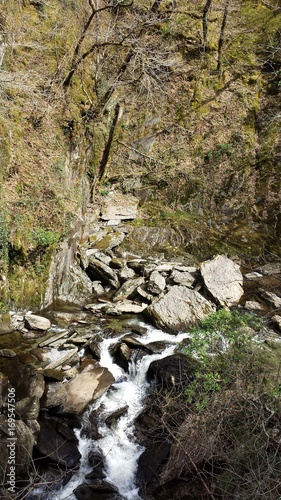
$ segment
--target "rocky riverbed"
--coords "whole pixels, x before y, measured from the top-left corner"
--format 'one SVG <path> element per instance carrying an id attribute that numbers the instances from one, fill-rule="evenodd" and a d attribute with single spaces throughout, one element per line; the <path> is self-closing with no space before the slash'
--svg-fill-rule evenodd
<path id="1" fill-rule="evenodd" d="M 17 490 L 29 495 L 33 484 L 38 480 L 37 467 L 44 476 L 45 483 L 66 484 L 82 458 L 74 429 L 81 427 L 82 416 L 92 402 L 99 400 L 118 379 L 120 375 L 112 372 L 101 361 L 100 345 L 104 339 L 111 339 L 110 355 L 117 367 L 128 373 L 131 365 L 149 354 L 154 355 L 164 350 L 165 342 L 143 342 L 149 324 L 173 335 L 187 331 L 189 327 L 219 308 L 236 308 L 267 316 L 269 328 L 263 339 L 279 342 L 281 327 L 281 295 L 280 291 L 281 265 L 277 263 L 265 263 L 245 270 L 237 258 L 219 254 L 202 263 L 191 260 L 190 256 L 165 254 L 163 236 L 147 227 L 146 232 L 151 247 L 141 254 L 129 251 L 130 241 L 145 230 L 140 231 L 127 222 L 137 216 L 133 200 L 118 196 L 114 204 L 104 205 L 99 217 L 88 218 L 86 237 L 75 238 L 75 248 L 68 243 L 63 245 L 52 267 L 49 288 L 43 311 L 14 311 L 1 316 L 0 331 L 1 481 L 3 498 L 10 496 L 5 473 L 8 456 L 8 394 L 12 387 L 16 394 L 15 413 L 17 466 L 16 470 Z M 101 457 L 89 456 L 90 465 L 95 472 L 88 476 L 86 489 L 76 490 L 76 498 L 122 498 L 115 487 L 105 482 Z M 187 357 L 176 353 L 152 364 L 146 377 L 158 377 L 161 383 L 176 383 L 183 366 L 188 365 L 191 373 L 197 367 Z M 143 491 L 152 478 L 148 468 L 155 474 L 169 452 L 170 444 L 162 441 L 160 449 L 150 448 L 149 453 L 139 460 L 138 481 Z M 89 431 L 93 440 L 100 438 L 96 415 L 92 413 Z M 109 426 L 121 417 L 126 408 L 107 416 Z M 139 419 L 138 434 L 144 433 L 148 421 Z M 63 267 L 64 277 L 60 274 Z"/>

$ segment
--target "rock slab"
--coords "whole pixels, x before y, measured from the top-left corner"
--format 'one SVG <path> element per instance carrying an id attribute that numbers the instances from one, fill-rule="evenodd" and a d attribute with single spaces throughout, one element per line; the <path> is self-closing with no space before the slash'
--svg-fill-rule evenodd
<path id="1" fill-rule="evenodd" d="M 240 299 L 244 293 L 243 288 L 243 277 L 240 268 L 240 266 L 224 255 L 217 255 L 214 259 L 206 261 L 201 264 L 201 273 L 206 287 L 209 292 L 217 303 L 222 306 L 230 307 L 238 304 Z"/>
<path id="2" fill-rule="evenodd" d="M 44 317 L 32 314 L 26 314 L 25 317 L 25 323 L 28 328 L 37 330 L 41 330 L 45 331 L 49 329 L 51 327 L 51 323 L 50 320 Z"/>
<path id="3" fill-rule="evenodd" d="M 79 414 L 83 412 L 91 401 L 100 397 L 110 386 L 115 380 L 112 374 L 105 368 L 95 368 L 89 372 L 79 374 L 72 380 L 65 385 L 67 396 L 67 398 L 62 407 L 62 412 L 69 414 Z"/>
<path id="4" fill-rule="evenodd" d="M 214 310 L 213 305 L 196 291 L 183 286 L 173 286 L 164 297 L 150 305 L 146 310 L 149 315 L 158 327 L 165 329 L 173 333 L 176 333 L 190 324 L 195 324 L 197 321 L 202 319 Z"/>

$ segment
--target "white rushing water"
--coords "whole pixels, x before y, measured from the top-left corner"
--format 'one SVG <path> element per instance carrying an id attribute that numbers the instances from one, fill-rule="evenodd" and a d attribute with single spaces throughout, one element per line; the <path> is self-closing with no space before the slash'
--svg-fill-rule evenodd
<path id="1" fill-rule="evenodd" d="M 95 441 L 81 437 L 84 432 L 76 431 L 79 442 L 79 450 L 82 456 L 79 470 L 74 475 L 68 484 L 56 493 L 52 492 L 52 499 L 63 500 L 75 500 L 75 496 L 72 492 L 80 484 L 85 483 L 85 475 L 91 471 L 88 461 L 88 455 L 90 450 L 101 452 L 104 457 L 106 480 L 117 488 L 121 496 L 127 500 L 141 500 L 135 480 L 137 470 L 138 458 L 144 450 L 134 439 L 134 421 L 143 408 L 143 404 L 149 385 L 146 379 L 146 374 L 151 362 L 165 357 L 173 353 L 176 345 L 188 336 L 187 334 L 170 335 L 150 326 L 147 333 L 139 338 L 144 345 L 151 342 L 162 341 L 167 344 L 162 353 L 146 355 L 135 364 L 131 364 L 129 374 L 115 364 L 110 354 L 110 346 L 116 343 L 117 338 L 105 339 L 100 345 L 100 365 L 107 368 L 113 375 L 116 381 L 106 393 L 87 411 L 88 416 L 91 411 L 99 409 L 99 416 L 100 424 L 98 430 L 101 438 Z M 105 424 L 106 417 L 116 411 L 128 407 L 124 413 L 112 427 Z M 149 325 L 141 324 L 147 328 Z"/>

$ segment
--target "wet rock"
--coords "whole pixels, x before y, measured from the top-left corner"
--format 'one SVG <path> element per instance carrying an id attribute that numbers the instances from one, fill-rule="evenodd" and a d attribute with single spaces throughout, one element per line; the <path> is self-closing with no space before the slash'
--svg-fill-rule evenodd
<path id="1" fill-rule="evenodd" d="M 114 220 L 131 220 L 137 218 L 137 210 L 139 199 L 129 194 L 124 194 L 119 191 L 115 191 L 107 195 L 104 201 L 101 212 L 101 219 L 105 221 Z"/>
<path id="2" fill-rule="evenodd" d="M 78 441 L 72 429 L 67 425 L 62 423 L 57 419 L 48 419 L 40 418 L 39 421 L 40 427 L 40 431 L 37 442 L 37 449 L 42 456 L 47 457 L 51 460 L 67 468 L 72 468 L 77 467 L 81 457 L 81 455 L 78 449 Z"/>
<path id="3" fill-rule="evenodd" d="M 129 347 L 134 348 L 146 348 L 146 347 L 142 342 L 132 335 L 126 335 L 121 339 L 123 343 L 126 343 Z"/>
<path id="4" fill-rule="evenodd" d="M 49 329 L 51 327 L 51 323 L 50 320 L 44 317 L 32 314 L 26 314 L 25 317 L 25 323 L 26 327 L 32 329 L 37 330 L 41 330 L 45 331 Z"/>
<path id="5" fill-rule="evenodd" d="M 66 385 L 59 382 L 49 382 L 46 386 L 44 394 L 42 398 L 41 399 L 40 404 L 41 408 L 51 408 L 56 407 L 61 405 L 66 401 L 67 397 L 67 392 L 65 386 Z"/>
<path id="6" fill-rule="evenodd" d="M 113 300 L 115 302 L 117 302 L 121 300 L 126 299 L 132 296 L 136 293 L 137 289 L 140 285 L 144 283 L 144 279 L 143 277 L 139 277 L 137 278 L 133 278 L 126 281 L 115 294 Z"/>
<path id="7" fill-rule="evenodd" d="M 88 457 L 89 463 L 92 467 L 94 467 L 102 465 L 103 469 L 104 467 L 104 460 L 102 454 L 98 452 L 91 450 Z"/>
<path id="8" fill-rule="evenodd" d="M 163 352 L 163 350 L 167 347 L 167 343 L 166 343 L 163 341 L 157 341 L 155 342 L 151 342 L 147 344 L 146 345 L 146 349 L 147 349 L 152 353 L 154 354 Z"/>
<path id="9" fill-rule="evenodd" d="M 261 295 L 264 299 L 272 308 L 277 309 L 281 308 L 281 297 L 272 292 L 266 291 L 262 289 L 259 289 Z"/>
<path id="10" fill-rule="evenodd" d="M 176 353 L 161 359 L 153 361 L 150 365 L 147 374 L 148 381 L 154 379 L 162 386 L 171 387 L 177 387 L 181 388 L 189 383 L 193 378 L 194 374 L 201 364 L 195 359 L 180 353 Z"/>
<path id="11" fill-rule="evenodd" d="M 110 386 L 115 380 L 112 374 L 105 368 L 94 368 L 92 371 L 85 373 L 78 374 L 73 380 L 65 384 L 67 394 L 67 398 L 61 408 L 62 413 L 74 414 L 78 414 L 82 413 L 90 402 L 100 397 Z"/>
<path id="12" fill-rule="evenodd" d="M 149 281 L 147 284 L 147 290 L 153 294 L 160 294 L 165 289 L 166 285 L 166 281 L 164 277 L 157 271 L 154 271 L 150 274 Z"/>
<path id="13" fill-rule="evenodd" d="M 223 306 L 232 306 L 237 305 L 244 292 L 242 287 L 243 283 L 243 277 L 239 265 L 234 262 L 223 255 L 218 255 L 213 259 L 202 263 L 200 267 L 202 276 L 207 289 L 217 303 Z"/>
<path id="14" fill-rule="evenodd" d="M 171 442 L 168 438 L 161 443 L 150 444 L 150 445 L 142 454 L 139 458 L 138 463 L 137 480 L 137 484 L 141 487 L 143 491 L 146 491 L 149 487 L 152 480 L 159 475 L 159 471 L 163 466 L 166 462 L 171 448 Z"/>
<path id="15" fill-rule="evenodd" d="M 123 369 L 124 371 L 128 372 L 129 366 L 129 360 L 131 359 L 133 351 L 130 347 L 123 343 L 118 343 L 111 349 L 111 354 L 113 358 L 115 363 Z"/>
<path id="16" fill-rule="evenodd" d="M 51 312 L 51 316 L 53 317 L 56 322 L 62 324 L 63 328 L 65 326 L 64 323 L 80 323 L 86 321 L 87 321 L 88 318 L 87 313 L 79 311 L 81 310 L 77 308 L 78 309 L 73 312 L 53 311 Z M 74 307 L 76 306 L 72 306 L 70 307 Z"/>
<path id="17" fill-rule="evenodd" d="M 117 275 L 116 271 L 108 266 L 108 265 L 92 257 L 89 261 L 89 265 L 87 269 L 87 272 L 90 278 L 95 281 L 98 277 L 99 278 L 103 281 L 110 284 L 113 288 L 119 288 L 120 284 Z"/>
<path id="18" fill-rule="evenodd" d="M 109 414 L 105 419 L 105 424 L 109 427 L 110 427 L 115 424 L 118 419 L 124 415 L 125 415 L 129 407 L 128 406 L 124 406 L 124 407 L 118 409 Z"/>
<path id="19" fill-rule="evenodd" d="M 83 484 L 77 487 L 74 491 L 75 496 L 79 500 L 122 500 L 118 493 L 118 490 L 111 484 L 104 481 L 94 481 L 89 484 Z"/>
<path id="20" fill-rule="evenodd" d="M 148 328 L 140 325 L 138 324 L 135 324 L 131 325 L 131 330 L 136 333 L 140 335 L 144 335 L 148 332 Z"/>
<path id="21" fill-rule="evenodd" d="M 106 475 L 104 472 L 104 461 L 102 455 L 97 452 L 91 451 L 88 458 L 89 463 L 93 469 L 90 473 L 85 476 L 85 479 L 90 480 L 101 479 L 99 480 L 105 479 Z"/>
<path id="22" fill-rule="evenodd" d="M 87 438 L 95 441 L 101 438 L 102 436 L 99 431 L 100 421 L 96 411 L 92 411 L 90 415 L 88 416 L 87 423 L 84 421 L 82 433 L 82 437 L 87 437 Z"/>
<path id="23" fill-rule="evenodd" d="M 193 324 L 202 319 L 214 310 L 214 306 L 197 292 L 194 290 L 181 286 L 172 286 L 164 297 L 155 302 L 146 309 L 146 311 L 153 320 L 157 327 L 166 329 L 172 332 L 177 332 L 190 324 Z"/>
<path id="24" fill-rule="evenodd" d="M 126 371 L 128 371 L 129 361 L 131 359 L 133 350 L 126 344 L 122 343 L 121 344 L 119 350 L 121 357 L 125 363 L 123 363 L 119 361 L 115 358 L 116 363 L 123 367 Z"/>

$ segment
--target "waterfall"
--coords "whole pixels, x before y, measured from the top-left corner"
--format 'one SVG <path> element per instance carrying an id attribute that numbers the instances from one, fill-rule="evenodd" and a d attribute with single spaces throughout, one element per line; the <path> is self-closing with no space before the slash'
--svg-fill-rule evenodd
<path id="1" fill-rule="evenodd" d="M 187 337 L 187 334 L 170 335 L 148 325 L 140 323 L 148 329 L 147 333 L 139 338 L 143 345 L 161 340 L 166 346 L 161 353 L 144 355 L 137 363 L 131 362 L 128 373 L 115 363 L 110 353 L 110 346 L 116 343 L 122 336 L 104 339 L 100 344 L 100 365 L 107 368 L 113 375 L 116 380 L 107 392 L 85 412 L 84 421 L 86 422 L 91 412 L 98 410 L 99 416 L 99 423 L 98 432 L 101 437 L 97 440 L 86 439 L 83 433 L 83 423 L 81 430 L 75 432 L 79 442 L 79 450 L 82 456 L 79 469 L 68 483 L 58 491 L 51 494 L 48 500 L 76 500 L 73 490 L 78 486 L 86 482 L 85 477 L 92 469 L 88 462 L 89 451 L 101 453 L 104 458 L 106 481 L 117 488 L 121 497 L 127 500 L 141 500 L 136 483 L 136 476 L 138 460 L 144 449 L 135 439 L 135 430 L 134 423 L 136 418 L 143 409 L 143 405 L 149 386 L 145 376 L 152 361 L 163 358 L 173 353 L 177 344 Z M 124 408 L 124 413 L 113 426 L 105 424 L 106 418 L 114 412 Z"/>

